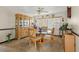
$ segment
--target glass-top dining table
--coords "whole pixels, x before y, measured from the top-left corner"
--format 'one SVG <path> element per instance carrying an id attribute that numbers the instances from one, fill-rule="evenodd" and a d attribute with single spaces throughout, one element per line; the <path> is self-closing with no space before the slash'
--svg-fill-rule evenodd
<path id="1" fill-rule="evenodd" d="M 49 31 L 49 33 L 47 32 L 40 32 L 42 33 L 38 32 L 36 33 L 36 37 L 31 38 L 31 39 L 34 44 L 35 48 L 37 48 L 37 44 L 39 41 L 40 44 L 45 43 L 46 39 L 50 38 L 51 34 Z"/>

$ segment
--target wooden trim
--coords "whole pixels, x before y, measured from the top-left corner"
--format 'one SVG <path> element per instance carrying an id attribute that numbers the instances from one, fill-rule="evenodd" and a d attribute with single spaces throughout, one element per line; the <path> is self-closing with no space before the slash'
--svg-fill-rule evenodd
<path id="1" fill-rule="evenodd" d="M 13 30 L 17 28 L 2 28 L 4 29 L 0 29 L 0 31 L 5 30 Z"/>
<path id="2" fill-rule="evenodd" d="M 79 34 L 78 34 L 73 31 L 72 32 L 72 33 L 79 37 Z"/>
<path id="3" fill-rule="evenodd" d="M 69 30 L 74 34 L 79 37 L 79 34 L 78 34 L 71 29 L 66 29 Z"/>

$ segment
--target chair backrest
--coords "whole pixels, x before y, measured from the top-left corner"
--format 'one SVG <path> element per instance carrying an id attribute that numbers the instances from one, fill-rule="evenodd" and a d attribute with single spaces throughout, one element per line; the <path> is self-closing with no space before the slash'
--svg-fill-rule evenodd
<path id="1" fill-rule="evenodd" d="M 30 30 L 30 37 L 34 37 L 35 39 L 36 35 L 36 29 L 32 28 Z"/>
<path id="2" fill-rule="evenodd" d="M 52 30 L 52 35 L 54 35 L 55 28 L 52 28 L 51 32 Z"/>
<path id="3" fill-rule="evenodd" d="M 42 27 L 41 30 L 42 28 L 42 32 L 47 32 L 47 27 Z"/>

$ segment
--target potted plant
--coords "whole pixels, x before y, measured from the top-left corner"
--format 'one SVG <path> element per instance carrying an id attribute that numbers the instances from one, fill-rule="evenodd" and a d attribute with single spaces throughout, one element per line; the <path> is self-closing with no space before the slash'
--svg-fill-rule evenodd
<path id="1" fill-rule="evenodd" d="M 66 32 L 68 25 L 68 23 L 66 23 L 62 25 L 59 29 L 61 32 L 62 30 L 62 34 Z"/>
<path id="2" fill-rule="evenodd" d="M 11 39 L 9 38 L 11 38 L 11 34 L 10 32 L 7 36 L 8 40 L 8 43 Z"/>

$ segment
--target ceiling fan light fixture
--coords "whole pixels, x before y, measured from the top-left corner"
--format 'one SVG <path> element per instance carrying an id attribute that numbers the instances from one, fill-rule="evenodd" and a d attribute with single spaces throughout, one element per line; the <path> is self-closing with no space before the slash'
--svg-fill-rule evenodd
<path id="1" fill-rule="evenodd" d="M 44 8 L 43 8 L 40 7 L 36 10 L 38 14 L 45 13 L 49 12 L 47 11 L 45 11 Z"/>

